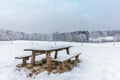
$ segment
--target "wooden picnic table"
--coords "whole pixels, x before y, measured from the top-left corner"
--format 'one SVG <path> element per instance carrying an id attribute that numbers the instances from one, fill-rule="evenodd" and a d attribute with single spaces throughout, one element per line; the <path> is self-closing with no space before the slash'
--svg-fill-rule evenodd
<path id="1" fill-rule="evenodd" d="M 31 65 L 33 66 L 35 63 L 35 57 L 36 53 L 45 54 L 46 54 L 47 63 L 46 61 L 47 65 L 48 69 L 49 67 L 49 71 L 51 71 L 51 64 L 50 66 L 51 62 L 50 58 L 51 56 L 51 52 L 55 52 L 54 60 L 55 58 L 56 60 L 58 53 L 58 51 L 65 50 L 66 50 L 66 53 L 69 54 L 71 54 L 69 52 L 69 48 L 73 46 L 61 46 L 57 47 L 45 48 L 41 49 L 43 48 L 39 49 L 24 49 L 24 51 L 32 51 Z"/>

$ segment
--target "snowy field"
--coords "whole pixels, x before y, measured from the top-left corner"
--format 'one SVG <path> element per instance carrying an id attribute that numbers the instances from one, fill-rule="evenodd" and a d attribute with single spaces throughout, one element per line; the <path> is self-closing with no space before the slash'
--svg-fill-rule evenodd
<path id="1" fill-rule="evenodd" d="M 82 43 L 64 42 L 51 42 L 33 41 L 12 41 L 14 42 L 8 41 L 1 41 L 0 44 L 0 80 L 120 80 L 120 43 Z M 81 62 L 74 68 L 69 72 L 67 72 L 60 74 L 52 74 L 48 75 L 46 70 L 35 77 L 31 78 L 27 77 L 27 74 L 30 72 L 24 69 L 23 69 L 20 71 L 15 70 L 17 64 L 21 63 L 21 60 L 15 59 L 14 57 L 21 55 L 27 54 L 31 54 L 31 52 L 25 52 L 24 49 L 29 48 L 38 48 L 45 47 L 62 46 L 68 46 L 66 45 L 71 45 L 74 47 L 70 48 L 70 52 L 74 53 L 75 52 L 80 52 L 82 53 L 79 58 L 80 58 Z M 59 54 L 59 56 L 64 56 L 63 54 Z"/>

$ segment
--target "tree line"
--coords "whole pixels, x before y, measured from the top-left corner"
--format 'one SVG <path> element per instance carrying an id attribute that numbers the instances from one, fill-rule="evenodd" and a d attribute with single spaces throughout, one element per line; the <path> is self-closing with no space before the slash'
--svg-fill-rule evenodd
<path id="1" fill-rule="evenodd" d="M 101 42 L 105 42 L 112 41 L 116 42 L 120 41 L 120 30 L 110 30 L 106 31 L 94 31 L 90 32 L 90 39 L 94 40 L 93 41 L 93 43 L 95 39 L 96 41 L 100 39 L 101 38 L 102 38 Z M 111 38 L 110 37 L 113 39 L 106 39 L 107 37 Z"/>
<path id="2" fill-rule="evenodd" d="M 87 31 L 78 31 L 67 33 L 61 33 L 57 32 L 49 34 L 47 33 L 33 33 L 29 34 L 31 33 L 18 32 L 7 30 L 0 30 L 0 40 L 2 41 L 17 40 L 31 40 L 46 41 L 67 41 L 74 42 L 72 41 L 77 42 L 88 42 L 89 40 L 89 32 Z"/>
<path id="3" fill-rule="evenodd" d="M 0 41 L 4 41 L 15 40 L 29 40 L 44 41 L 62 41 L 77 42 L 104 42 L 113 41 L 117 42 L 115 41 L 120 41 L 120 30 L 102 31 L 90 31 L 92 32 L 86 31 L 81 31 L 67 32 L 61 33 L 57 32 L 49 34 L 47 33 L 27 33 L 14 31 L 6 30 L 1 30 L 0 28 Z"/>

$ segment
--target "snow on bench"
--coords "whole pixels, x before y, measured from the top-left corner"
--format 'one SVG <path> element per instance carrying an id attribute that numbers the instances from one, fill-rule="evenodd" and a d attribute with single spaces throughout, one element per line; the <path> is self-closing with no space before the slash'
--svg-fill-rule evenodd
<path id="1" fill-rule="evenodd" d="M 51 59 L 51 61 L 53 61 L 58 62 L 57 71 L 57 72 L 61 73 L 66 71 L 65 67 L 66 63 L 67 65 L 70 59 L 71 60 L 73 58 L 75 58 L 75 62 L 76 60 L 78 64 L 79 60 L 78 58 L 81 53 L 77 53 L 79 54 L 73 54 L 69 55 L 66 57 L 64 57 L 60 59 Z"/>
<path id="2" fill-rule="evenodd" d="M 67 55 L 67 57 L 64 57 L 60 59 L 61 58 L 57 59 L 51 59 L 51 61 L 55 61 L 62 62 L 69 60 L 75 57 L 80 57 L 78 56 L 82 53 L 77 53 L 79 54 L 75 54 Z"/>
<path id="3" fill-rule="evenodd" d="M 22 66 L 25 66 L 26 65 L 26 61 L 30 59 L 28 58 L 33 56 L 30 54 L 28 55 L 24 55 L 17 57 L 14 58 L 17 59 L 23 59 Z M 40 54 L 36 54 L 36 56 L 38 55 L 42 55 Z"/>

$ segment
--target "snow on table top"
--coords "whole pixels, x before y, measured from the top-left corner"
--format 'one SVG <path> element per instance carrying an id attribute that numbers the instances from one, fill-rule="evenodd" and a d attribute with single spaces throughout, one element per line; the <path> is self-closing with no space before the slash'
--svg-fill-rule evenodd
<path id="1" fill-rule="evenodd" d="M 55 50 L 64 49 L 72 47 L 73 46 L 55 46 L 53 47 L 44 47 L 34 48 L 28 49 L 24 49 L 24 51 L 30 51 L 35 50 L 48 51 Z"/>

